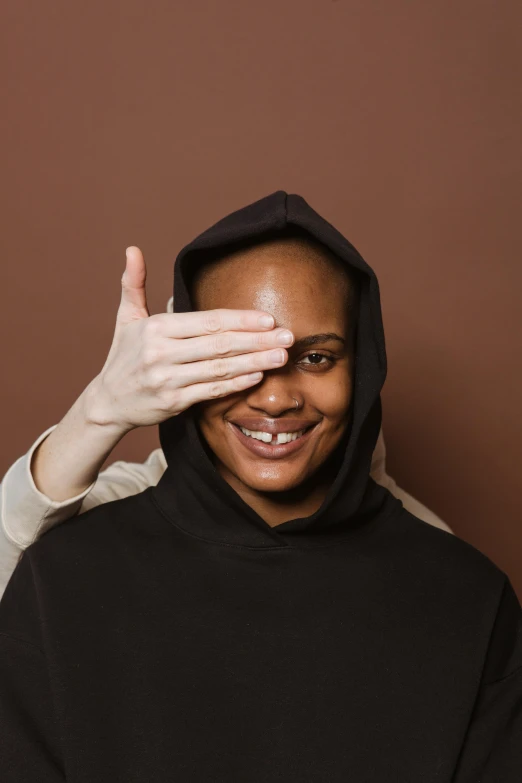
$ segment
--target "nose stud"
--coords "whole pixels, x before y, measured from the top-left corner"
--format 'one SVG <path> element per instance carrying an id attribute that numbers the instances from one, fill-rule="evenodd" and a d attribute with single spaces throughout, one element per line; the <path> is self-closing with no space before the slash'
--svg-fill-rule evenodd
<path id="1" fill-rule="evenodd" d="M 269 394 L 268 400 L 271 402 L 275 402 L 276 400 L 276 399 L 275 395 L 271 394 L 270 396 Z M 296 409 L 300 408 L 299 407 L 299 403 L 297 399 L 293 397 L 292 398 L 296 404 Z"/>

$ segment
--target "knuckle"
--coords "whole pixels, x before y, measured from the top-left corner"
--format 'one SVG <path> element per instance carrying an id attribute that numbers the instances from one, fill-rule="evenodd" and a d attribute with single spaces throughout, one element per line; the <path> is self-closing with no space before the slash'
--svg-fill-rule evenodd
<path id="1" fill-rule="evenodd" d="M 149 343 L 143 347 L 142 356 L 142 361 L 145 367 L 152 367 L 158 363 L 161 357 L 160 352 L 157 345 Z"/>
<path id="2" fill-rule="evenodd" d="M 167 411 L 172 411 L 177 409 L 180 405 L 180 395 L 179 390 L 175 389 L 169 389 L 171 390 L 164 389 L 161 394 L 158 395 L 159 403 L 162 410 Z"/>
<path id="3" fill-rule="evenodd" d="M 228 371 L 228 361 L 221 359 L 216 359 L 211 362 L 211 376 L 215 378 L 222 378 L 226 376 Z"/>
<path id="4" fill-rule="evenodd" d="M 225 384 L 220 383 L 212 383 L 209 387 L 209 397 L 218 397 L 224 394 L 226 390 Z"/>
<path id="5" fill-rule="evenodd" d="M 148 336 L 154 337 L 159 333 L 161 326 L 160 322 L 155 316 L 151 316 L 146 319 L 144 327 L 144 333 Z"/>
<path id="6" fill-rule="evenodd" d="M 255 353 L 251 358 L 249 365 L 248 372 L 257 371 L 265 369 L 271 364 L 267 353 Z"/>
<path id="7" fill-rule="evenodd" d="M 166 383 L 166 379 L 163 371 L 156 367 L 148 371 L 147 378 L 147 384 L 150 389 L 157 391 L 163 389 Z"/>
<path id="8" fill-rule="evenodd" d="M 203 324 L 205 331 L 209 333 L 213 333 L 217 332 L 221 329 L 222 321 L 222 315 L 220 310 L 210 310 L 205 312 L 203 318 Z"/>
<path id="9" fill-rule="evenodd" d="M 232 347 L 231 340 L 230 336 L 225 334 L 219 334 L 214 337 L 213 342 L 213 350 L 215 354 L 220 355 L 228 354 Z"/>
<path id="10" fill-rule="evenodd" d="M 254 333 L 252 337 L 253 349 L 265 348 L 268 344 L 269 346 L 270 333 Z"/>

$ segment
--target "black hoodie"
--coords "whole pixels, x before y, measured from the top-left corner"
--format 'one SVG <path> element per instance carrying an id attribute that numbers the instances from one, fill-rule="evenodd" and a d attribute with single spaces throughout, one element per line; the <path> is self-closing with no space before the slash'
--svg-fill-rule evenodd
<path id="1" fill-rule="evenodd" d="M 298 225 L 359 271 L 362 283 L 357 327 L 353 419 L 328 494 L 317 513 L 272 528 L 219 476 L 190 410 L 161 424 L 158 431 L 169 466 L 157 485 L 131 497 L 108 502 L 48 531 L 25 551 L 0 601 L 0 780 L 4 783 L 163 783 L 347 783 L 519 783 L 522 779 L 522 610 L 507 575 L 473 546 L 412 516 L 389 492 L 369 478 L 371 459 L 381 424 L 380 394 L 386 375 L 386 356 L 377 277 L 353 246 L 300 197 L 279 191 L 219 221 L 181 251 L 175 263 L 174 312 L 191 310 L 186 275 L 210 248 L 229 249 Z"/>

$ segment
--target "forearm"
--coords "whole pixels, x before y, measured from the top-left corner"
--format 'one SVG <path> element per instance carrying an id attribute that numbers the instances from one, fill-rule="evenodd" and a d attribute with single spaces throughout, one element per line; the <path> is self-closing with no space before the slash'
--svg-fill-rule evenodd
<path id="1" fill-rule="evenodd" d="M 100 422 L 95 412 L 97 408 L 98 382 L 95 378 L 79 397 L 56 427 L 33 453 L 30 468 L 36 487 L 44 494 L 55 501 L 63 501 L 81 493 L 95 481 L 105 460 L 127 432 L 118 425 Z"/>

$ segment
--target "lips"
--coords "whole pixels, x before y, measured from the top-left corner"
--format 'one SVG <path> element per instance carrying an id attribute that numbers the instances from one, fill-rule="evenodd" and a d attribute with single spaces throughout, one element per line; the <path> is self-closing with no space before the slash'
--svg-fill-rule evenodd
<path id="1" fill-rule="evenodd" d="M 232 424 L 242 427 L 251 431 L 262 431 L 277 435 L 278 433 L 287 432 L 294 432 L 309 428 L 317 424 L 317 420 L 310 420 L 301 418 L 270 419 L 259 417 L 240 417 L 231 419 Z"/>
<path id="2" fill-rule="evenodd" d="M 299 427 L 294 426 L 297 420 L 282 420 L 271 422 L 278 426 L 278 432 L 289 432 L 301 430 L 308 426 L 308 428 L 301 437 L 287 443 L 273 445 L 253 438 L 246 435 L 241 431 L 240 426 L 253 430 L 260 429 L 271 431 L 266 426 L 266 420 L 260 419 L 246 419 L 228 421 L 227 424 L 243 446 L 256 456 L 274 460 L 283 458 L 291 455 L 303 448 L 313 435 L 316 429 L 317 422 L 305 424 L 305 420 L 299 420 Z M 238 425 L 239 421 L 245 421 L 250 423 Z M 259 427 L 259 422 L 265 422 L 263 427 Z M 272 428 L 272 434 L 277 432 Z"/>

